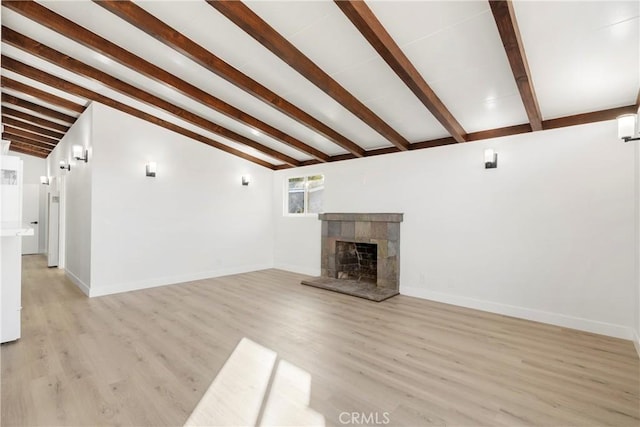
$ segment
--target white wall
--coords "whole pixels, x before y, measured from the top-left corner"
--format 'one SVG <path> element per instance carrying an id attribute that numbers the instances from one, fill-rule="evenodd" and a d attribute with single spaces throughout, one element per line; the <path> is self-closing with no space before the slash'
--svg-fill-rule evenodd
<path id="1" fill-rule="evenodd" d="M 314 275 L 320 271 L 320 222 L 315 218 L 283 217 L 283 190 L 287 177 L 308 173 L 325 173 L 325 212 L 400 212 L 406 214 L 401 229 L 401 293 L 627 338 L 634 324 L 634 304 L 638 299 L 634 286 L 634 160 L 633 146 L 618 141 L 615 121 L 606 122 L 477 142 L 274 172 L 275 266 Z M 483 150 L 488 147 L 495 148 L 499 155 L 499 169 L 484 170 Z"/>
<path id="2" fill-rule="evenodd" d="M 635 146 L 635 157 L 636 161 L 635 166 L 635 205 L 636 209 L 635 213 L 636 239 L 636 250 L 635 254 L 636 268 L 636 281 L 635 285 L 636 291 L 635 324 L 635 332 L 634 343 L 639 356 L 640 356 L 640 143 L 636 141 L 633 143 Z"/>
<path id="3" fill-rule="evenodd" d="M 268 268 L 273 265 L 272 171 L 94 102 L 94 127 L 93 156 L 89 163 L 93 166 L 92 219 L 92 245 L 91 296 L 100 295 L 128 290 Z M 145 177 L 145 163 L 154 160 L 158 165 L 157 178 Z M 248 187 L 241 186 L 241 177 L 249 173 L 253 180 Z"/>
<path id="4" fill-rule="evenodd" d="M 28 185 L 37 186 L 39 194 L 39 208 L 38 223 L 39 227 L 38 240 L 38 252 L 41 253 L 45 252 L 46 228 L 46 186 L 42 185 L 40 181 L 40 176 L 47 176 L 47 164 L 46 159 L 41 158 L 21 153 L 10 151 L 9 155 L 20 157 L 23 161 L 23 185 Z"/>
<path id="5" fill-rule="evenodd" d="M 640 329 L 640 234 L 639 153 L 635 145 L 618 142 L 614 121 L 478 142 L 273 172 L 94 102 L 48 159 L 49 169 L 66 192 L 67 272 L 92 296 L 273 267 L 317 275 L 320 268 L 320 222 L 314 217 L 295 218 L 283 216 L 285 178 L 308 173 L 326 174 L 325 212 L 404 212 L 401 243 L 401 293 L 627 338 Z M 74 164 L 70 173 L 59 170 L 58 160 L 70 158 L 71 145 L 80 143 L 90 147 L 90 163 Z M 492 146 L 499 154 L 498 170 L 483 169 L 483 149 Z M 143 171 L 146 161 L 158 162 L 158 177 L 147 178 Z M 249 188 L 239 185 L 243 174 L 254 177 Z"/>
<path id="6" fill-rule="evenodd" d="M 13 151 L 10 150 L 9 155 L 16 156 L 23 160 L 23 184 L 36 184 L 40 185 L 40 176 L 46 175 L 46 160 L 41 158 Z"/>
<path id="7" fill-rule="evenodd" d="M 61 225 L 60 230 L 61 242 L 59 267 L 64 267 L 67 275 L 87 294 L 91 283 L 91 262 L 92 240 L 91 228 L 92 218 L 91 206 L 92 200 L 92 171 L 93 167 L 92 154 L 90 150 L 88 163 L 72 160 L 72 145 L 80 145 L 90 148 L 92 139 L 92 122 L 94 107 L 92 103 L 72 126 L 46 160 L 51 182 L 49 191 L 60 192 L 60 197 Z M 71 165 L 71 171 L 59 169 L 59 162 L 63 160 Z"/>

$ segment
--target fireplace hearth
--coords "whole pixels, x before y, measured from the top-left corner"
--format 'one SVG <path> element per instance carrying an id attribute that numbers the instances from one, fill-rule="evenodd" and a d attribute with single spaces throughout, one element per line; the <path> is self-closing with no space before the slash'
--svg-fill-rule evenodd
<path id="1" fill-rule="evenodd" d="M 400 223 L 403 219 L 403 213 L 325 213 L 318 216 L 322 222 L 321 245 L 321 276 L 311 279 L 302 281 L 302 284 L 347 294 L 379 302 L 399 294 L 400 238 Z"/>

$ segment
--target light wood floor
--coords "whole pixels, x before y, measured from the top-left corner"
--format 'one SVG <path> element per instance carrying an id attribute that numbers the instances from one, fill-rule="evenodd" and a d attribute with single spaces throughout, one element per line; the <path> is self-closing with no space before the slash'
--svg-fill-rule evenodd
<path id="1" fill-rule="evenodd" d="M 46 269 L 43 257 L 24 257 L 23 316 L 22 340 L 2 346 L 1 425 L 182 425 L 242 336 L 274 350 L 283 358 L 312 374 L 310 407 L 324 415 L 329 424 L 340 425 L 341 412 L 376 413 L 382 422 L 386 411 L 391 425 L 543 425 L 547 426 L 584 425 L 639 426 L 640 362 L 631 342 L 400 296 L 379 304 L 298 284 L 302 276 L 277 269 L 91 299 L 87 298 L 56 269 Z"/>

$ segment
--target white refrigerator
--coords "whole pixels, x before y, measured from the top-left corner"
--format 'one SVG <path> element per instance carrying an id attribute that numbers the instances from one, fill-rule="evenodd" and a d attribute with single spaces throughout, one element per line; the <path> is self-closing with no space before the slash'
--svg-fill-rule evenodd
<path id="1" fill-rule="evenodd" d="M 21 334 L 21 252 L 22 236 L 33 234 L 33 228 L 22 224 L 22 160 L 18 157 L 1 154 L 0 159 L 0 286 L 0 305 L 1 309 L 0 320 L 0 338 L 2 343 L 19 339 Z"/>

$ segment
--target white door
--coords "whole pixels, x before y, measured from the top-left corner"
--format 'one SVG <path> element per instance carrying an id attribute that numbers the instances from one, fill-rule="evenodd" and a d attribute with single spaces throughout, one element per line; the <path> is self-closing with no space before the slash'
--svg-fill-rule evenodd
<path id="1" fill-rule="evenodd" d="M 25 255 L 39 253 L 39 209 L 40 185 L 36 184 L 25 184 L 23 187 L 23 199 L 22 216 L 23 222 L 27 224 L 34 229 L 34 234 L 31 236 L 26 236 L 22 237 L 22 254 Z"/>
<path id="2" fill-rule="evenodd" d="M 47 251 L 48 263 L 48 267 L 54 267 L 59 265 L 59 214 L 60 198 L 58 193 L 48 193 L 48 227 L 47 225 L 48 232 L 48 237 L 47 241 L 48 247 Z"/>

